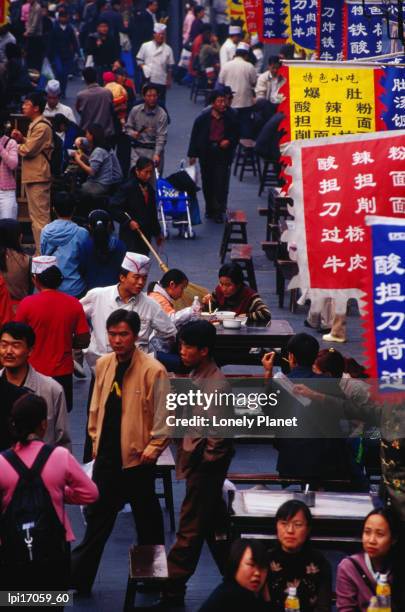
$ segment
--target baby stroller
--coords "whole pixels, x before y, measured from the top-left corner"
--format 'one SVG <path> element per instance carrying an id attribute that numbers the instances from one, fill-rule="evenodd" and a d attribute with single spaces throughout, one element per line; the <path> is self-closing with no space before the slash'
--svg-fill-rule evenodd
<path id="1" fill-rule="evenodd" d="M 191 239 L 195 237 L 195 233 L 192 226 L 201 222 L 199 216 L 198 203 L 196 199 L 196 193 L 198 189 L 193 180 L 182 167 L 179 172 L 174 173 L 165 179 L 161 178 L 156 169 L 156 188 L 158 213 L 160 217 L 164 237 L 169 238 L 168 220 L 171 220 L 174 228 L 178 230 L 178 236 L 187 239 Z"/>

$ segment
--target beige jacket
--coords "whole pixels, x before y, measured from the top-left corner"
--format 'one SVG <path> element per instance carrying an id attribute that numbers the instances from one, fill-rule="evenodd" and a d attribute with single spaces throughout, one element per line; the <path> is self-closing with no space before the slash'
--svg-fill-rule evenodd
<path id="1" fill-rule="evenodd" d="M 23 143 L 19 145 L 18 149 L 19 155 L 23 158 L 22 165 L 22 175 L 21 179 L 22 183 L 26 183 L 49 182 L 51 179 L 50 160 L 53 149 L 53 138 L 51 125 L 48 120 L 41 115 L 36 119 L 30 123 L 26 137 Z"/>
<path id="2" fill-rule="evenodd" d="M 162 436 L 165 429 L 165 419 L 167 415 L 165 398 L 169 388 L 169 380 L 165 368 L 154 358 L 136 349 L 129 367 L 125 373 L 123 381 L 122 397 L 121 442 L 122 464 L 124 468 L 134 467 L 140 464 L 140 456 L 146 447 L 154 447 L 156 460 L 169 442 L 167 437 L 153 437 L 158 430 Z M 93 446 L 93 456 L 97 455 L 105 412 L 105 406 L 114 380 L 117 363 L 115 352 L 100 357 L 97 361 L 95 370 L 96 374 L 95 384 L 90 406 L 88 430 Z"/>

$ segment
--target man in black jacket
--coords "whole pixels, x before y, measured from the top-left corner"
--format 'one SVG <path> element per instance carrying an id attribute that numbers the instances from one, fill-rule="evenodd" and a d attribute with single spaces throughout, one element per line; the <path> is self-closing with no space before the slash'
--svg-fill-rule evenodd
<path id="1" fill-rule="evenodd" d="M 72 74 L 74 70 L 74 60 L 75 54 L 78 54 L 79 50 L 78 44 L 75 33 L 69 22 L 69 14 L 64 10 L 60 10 L 58 14 L 58 20 L 54 23 L 51 31 L 48 56 L 55 70 L 55 74 L 60 83 L 61 89 L 61 97 L 65 99 L 69 73 Z"/>
<path id="2" fill-rule="evenodd" d="M 13 442 L 9 427 L 9 419 L 14 402 L 20 397 L 28 393 L 28 390 L 22 387 L 18 387 L 9 383 L 5 377 L 0 376 L 0 395 L 1 399 L 0 416 L 0 452 L 9 448 Z"/>
<path id="3" fill-rule="evenodd" d="M 233 115 L 227 108 L 226 99 L 223 93 L 219 91 L 214 91 L 211 99 L 212 105 L 210 109 L 204 112 L 194 121 L 188 152 L 190 164 L 194 164 L 198 157 L 200 164 L 203 191 L 206 204 L 206 218 L 213 218 L 216 223 L 223 223 L 223 216 L 226 211 L 232 159 L 238 140 L 238 125 Z"/>
<path id="4" fill-rule="evenodd" d="M 155 192 L 149 183 L 154 171 L 153 161 L 144 157 L 140 157 L 131 171 L 131 178 L 122 185 L 110 201 L 110 211 L 113 218 L 120 223 L 120 237 L 126 244 L 128 251 L 149 255 L 149 249 L 138 233 L 139 228 L 150 242 L 154 236 L 159 247 L 163 239 L 157 215 Z"/>

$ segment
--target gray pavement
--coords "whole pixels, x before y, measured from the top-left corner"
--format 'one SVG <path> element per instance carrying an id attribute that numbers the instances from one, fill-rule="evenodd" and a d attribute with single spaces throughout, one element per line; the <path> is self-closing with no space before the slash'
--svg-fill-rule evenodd
<path id="1" fill-rule="evenodd" d="M 232 177 L 228 207 L 245 210 L 248 218 L 248 238 L 253 247 L 255 269 L 260 293 L 269 305 L 274 319 L 285 319 L 289 321 L 295 332 L 309 331 L 302 325 L 306 314 L 303 309 L 297 314 L 291 314 L 287 308 L 279 310 L 275 290 L 275 273 L 273 265 L 262 252 L 260 243 L 265 237 L 265 219 L 257 215 L 257 206 L 266 202 L 265 194 L 260 200 L 257 195 L 258 188 L 257 179 L 248 177 L 241 183 Z M 104 612 L 122 609 L 126 587 L 128 550 L 135 537 L 131 514 L 120 514 L 113 532 L 106 546 L 95 585 L 92 597 L 76 599 L 74 609 L 78 611 L 93 610 Z M 196 238 L 190 241 L 174 237 L 166 241 L 163 251 L 163 257 L 171 267 L 177 267 L 184 270 L 191 280 L 212 289 L 216 285 L 219 262 L 218 253 L 223 227 L 204 220 L 202 225 L 196 227 Z M 179 168 L 180 161 L 186 155 L 190 131 L 194 119 L 202 109 L 202 105 L 190 102 L 188 89 L 175 86 L 168 94 L 168 107 L 171 119 L 166 157 L 165 176 Z M 187 597 L 187 610 L 196 610 L 221 579 L 207 549 L 204 549 L 197 571 L 190 581 Z M 232 471 L 274 471 L 276 454 L 272 447 L 265 445 L 238 445 L 237 452 L 232 464 Z M 71 416 L 75 455 L 81 460 L 84 435 L 88 381 L 75 381 L 75 407 Z M 353 315 L 348 318 L 348 343 L 339 347 L 345 353 L 361 360 L 361 329 L 359 316 Z M 68 508 L 78 542 L 83 535 L 84 525 L 78 508 Z M 183 483 L 174 481 L 173 485 L 177 521 L 184 490 Z M 158 280 L 161 274 L 158 266 L 154 263 L 150 275 L 150 280 Z M 174 534 L 169 531 L 168 519 L 166 515 L 167 532 L 166 537 L 167 547 L 173 542 Z M 82 85 L 77 80 L 71 84 L 69 94 L 73 96 Z M 199 199 L 203 217 L 204 204 L 202 194 Z"/>

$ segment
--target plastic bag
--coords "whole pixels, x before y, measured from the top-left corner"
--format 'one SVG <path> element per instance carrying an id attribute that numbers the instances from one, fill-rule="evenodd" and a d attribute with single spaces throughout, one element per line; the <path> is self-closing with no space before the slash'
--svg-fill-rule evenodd
<path id="1" fill-rule="evenodd" d="M 183 48 L 181 52 L 179 62 L 178 61 L 178 66 L 183 68 L 188 69 L 191 56 L 191 51 L 190 51 L 185 48 Z"/>
<path id="2" fill-rule="evenodd" d="M 119 33 L 120 45 L 122 51 L 125 52 L 130 52 L 132 48 L 129 36 L 125 33 Z"/>
<path id="3" fill-rule="evenodd" d="M 93 55 L 88 55 L 85 62 L 85 67 L 94 67 L 94 60 Z"/>
<path id="4" fill-rule="evenodd" d="M 41 76 L 43 76 L 48 80 L 56 79 L 51 65 L 47 57 L 45 57 L 42 64 L 41 72 Z"/>

